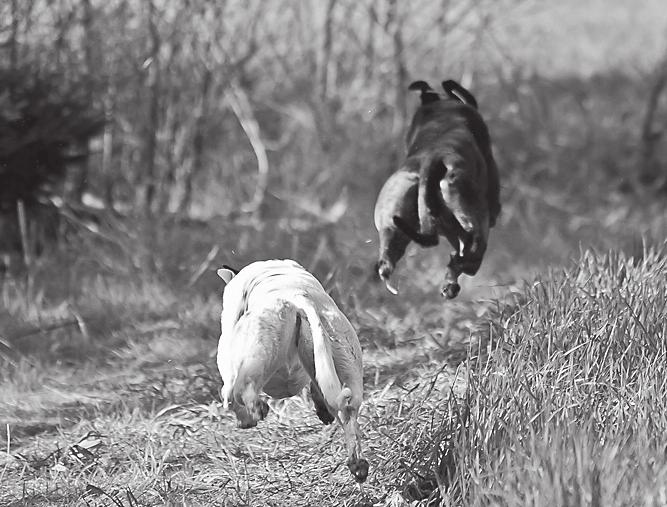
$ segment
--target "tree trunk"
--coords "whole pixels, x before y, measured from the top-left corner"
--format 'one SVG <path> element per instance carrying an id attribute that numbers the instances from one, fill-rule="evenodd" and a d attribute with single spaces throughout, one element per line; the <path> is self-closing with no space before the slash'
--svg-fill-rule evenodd
<path id="1" fill-rule="evenodd" d="M 395 110 L 393 128 L 393 134 L 397 139 L 402 133 L 405 126 L 407 115 L 407 101 L 406 99 L 408 74 L 405 61 L 403 36 L 402 31 L 402 19 L 399 12 L 399 6 L 397 0 L 388 0 L 389 4 L 387 26 L 392 38 L 393 55 L 395 76 L 395 98 L 394 102 Z"/>
<path id="2" fill-rule="evenodd" d="M 164 172 L 159 181 L 158 190 L 157 209 L 161 216 L 168 211 L 171 198 L 171 192 L 175 179 L 177 161 L 179 121 L 179 115 L 176 111 L 176 97 L 171 94 L 166 94 L 166 108 L 164 122 L 164 127 L 168 136 L 165 146 L 165 163 Z"/>
<path id="3" fill-rule="evenodd" d="M 94 92 L 94 76 L 97 71 L 94 67 L 93 45 L 95 40 L 95 35 L 93 32 L 93 12 L 90 0 L 82 0 L 83 14 L 82 21 L 84 36 L 84 62 L 86 70 L 86 82 L 85 86 L 86 100 L 89 107 L 93 108 Z M 72 203 L 80 204 L 87 185 L 87 181 L 90 168 L 90 151 L 88 139 L 79 141 L 74 148 L 79 159 L 76 164 L 72 165 L 70 169 L 70 191 L 67 199 Z"/>
<path id="4" fill-rule="evenodd" d="M 659 108 L 660 100 L 662 94 L 667 84 L 667 54 L 659 64 L 653 84 L 649 93 L 641 134 L 640 142 L 639 161 L 639 172 L 638 179 L 640 184 L 647 185 L 653 184 L 661 177 L 661 173 L 660 163 L 656 160 L 655 149 L 658 142 L 664 134 L 664 130 L 656 128 L 655 123 L 655 118 L 656 112 Z"/>
<path id="5" fill-rule="evenodd" d="M 107 89 L 104 99 L 104 106 L 105 124 L 103 133 L 102 152 L 101 170 L 103 182 L 103 199 L 107 210 L 114 212 L 113 194 L 114 182 L 112 170 L 114 131 L 115 130 L 114 117 L 115 90 L 113 84 L 109 83 Z"/>
<path id="6" fill-rule="evenodd" d="M 200 98 L 195 111 L 195 120 L 192 147 L 193 152 L 192 157 L 192 165 L 183 175 L 183 192 L 178 207 L 178 213 L 187 213 L 190 206 L 192 197 L 193 179 L 196 175 L 202 171 L 203 167 L 204 136 L 205 120 L 209 102 L 209 93 L 212 82 L 213 74 L 210 68 L 207 67 L 204 71 L 201 83 Z"/>
<path id="7" fill-rule="evenodd" d="M 370 4 L 368 7 L 368 19 L 367 38 L 365 50 L 365 57 L 366 57 L 364 73 L 366 85 L 372 83 L 375 69 L 375 27 L 378 22 L 378 18 L 375 4 L 375 0 L 371 0 Z"/>
<path id="8" fill-rule="evenodd" d="M 318 87 L 320 104 L 326 104 L 328 89 L 329 71 L 332 49 L 332 35 L 333 13 L 337 0 L 328 0 L 323 29 L 323 39 L 320 57 L 320 64 L 318 68 Z"/>
<path id="9" fill-rule="evenodd" d="M 154 0 L 149 0 L 148 5 L 148 24 L 150 39 L 149 61 L 147 62 L 149 95 L 148 100 L 148 119 L 145 127 L 143 139 L 144 147 L 142 159 L 142 168 L 144 172 L 144 181 L 143 210 L 146 217 L 151 215 L 156 192 L 156 173 L 157 132 L 159 125 L 160 87 L 160 70 L 159 51 L 161 43 L 156 20 L 156 10 Z"/>
<path id="10" fill-rule="evenodd" d="M 180 57 L 181 51 L 181 43 L 178 32 L 174 31 L 169 38 L 169 56 L 163 62 L 164 67 L 163 72 L 166 83 L 162 94 L 166 97 L 164 127 L 168 137 L 164 150 L 165 162 L 164 172 L 159 179 L 159 191 L 157 209 L 162 216 L 169 211 L 176 180 L 177 169 L 183 164 L 183 158 L 187 136 L 190 129 L 189 110 L 186 105 L 186 114 L 182 115 L 183 105 L 182 93 L 183 89 L 173 77 L 176 73 L 173 67 Z"/>
<path id="11" fill-rule="evenodd" d="M 18 37 L 19 23 L 18 0 L 11 0 L 11 26 L 10 37 L 8 42 L 9 46 L 9 60 L 10 70 L 13 75 L 18 68 Z M 14 88 L 13 83 L 10 82 L 10 94 L 14 95 Z"/>

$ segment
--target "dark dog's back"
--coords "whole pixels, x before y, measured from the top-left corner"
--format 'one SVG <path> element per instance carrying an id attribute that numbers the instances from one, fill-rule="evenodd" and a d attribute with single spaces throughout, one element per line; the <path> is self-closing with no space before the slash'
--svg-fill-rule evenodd
<path id="1" fill-rule="evenodd" d="M 500 212 L 500 191 L 498 169 L 492 152 L 490 135 L 487 126 L 477 109 L 472 106 L 455 99 L 446 99 L 421 105 L 414 114 L 407 136 L 407 159 L 417 159 L 423 173 L 424 164 L 440 159 L 468 153 L 471 160 L 476 160 L 481 155 L 482 163 L 475 163 L 469 169 L 476 173 L 469 176 L 475 181 L 479 191 L 483 192 L 484 206 L 488 208 L 489 226 L 493 227 Z"/>

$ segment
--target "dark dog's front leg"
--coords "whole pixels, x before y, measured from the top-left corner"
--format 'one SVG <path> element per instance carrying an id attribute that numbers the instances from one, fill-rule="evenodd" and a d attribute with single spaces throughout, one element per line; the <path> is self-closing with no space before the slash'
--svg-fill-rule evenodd
<path id="1" fill-rule="evenodd" d="M 458 277 L 463 273 L 470 276 L 474 276 L 480 268 L 485 249 L 485 245 L 480 246 L 476 243 L 477 238 L 473 236 L 471 240 L 469 236 L 461 242 L 459 251 L 451 253 L 450 258 L 445 277 L 445 283 L 440 293 L 449 299 L 455 298 L 460 293 L 460 286 L 458 283 Z"/>

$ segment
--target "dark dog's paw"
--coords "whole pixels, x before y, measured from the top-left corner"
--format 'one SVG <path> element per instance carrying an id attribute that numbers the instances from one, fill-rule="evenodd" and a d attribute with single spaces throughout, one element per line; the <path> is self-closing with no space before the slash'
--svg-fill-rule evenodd
<path id="1" fill-rule="evenodd" d="M 385 258 L 379 260 L 375 263 L 374 268 L 375 278 L 381 280 L 386 280 L 390 278 L 394 270 L 393 264 Z"/>
<path id="2" fill-rule="evenodd" d="M 356 482 L 361 483 L 366 481 L 368 475 L 369 465 L 367 460 L 363 458 L 353 458 L 348 459 L 347 465 L 354 478 Z"/>
<path id="3" fill-rule="evenodd" d="M 441 291 L 441 295 L 449 299 L 453 299 L 459 294 L 460 290 L 460 285 L 456 282 L 450 282 L 445 285 Z"/>

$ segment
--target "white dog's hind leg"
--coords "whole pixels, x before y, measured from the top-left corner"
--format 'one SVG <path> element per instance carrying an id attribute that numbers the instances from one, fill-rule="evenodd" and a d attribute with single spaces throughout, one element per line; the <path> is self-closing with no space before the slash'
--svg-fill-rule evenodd
<path id="1" fill-rule="evenodd" d="M 358 409 L 350 404 L 351 396 L 351 392 L 348 387 L 344 387 L 341 392 L 341 396 L 340 409 L 338 413 L 338 417 L 343 428 L 344 432 L 344 437 L 347 453 L 347 466 L 357 482 L 364 482 L 367 478 L 369 466 L 368 461 L 361 456 L 361 441 L 357 418 L 358 413 Z"/>
<path id="2" fill-rule="evenodd" d="M 310 390 L 312 399 L 316 410 L 316 414 L 323 424 L 328 425 L 332 423 L 335 419 L 329 410 L 323 395 L 315 381 L 311 381 L 310 386 Z"/>

